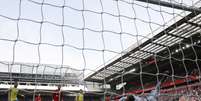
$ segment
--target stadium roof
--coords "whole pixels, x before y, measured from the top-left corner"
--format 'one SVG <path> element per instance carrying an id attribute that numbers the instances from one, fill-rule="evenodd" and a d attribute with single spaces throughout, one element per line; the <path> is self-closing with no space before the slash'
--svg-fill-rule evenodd
<path id="1" fill-rule="evenodd" d="M 102 68 L 95 72 L 91 75 L 86 78 L 85 77 L 85 81 L 99 82 L 104 82 L 105 80 L 108 84 L 108 82 L 112 82 L 114 78 L 120 78 L 122 74 L 123 71 L 126 75 L 126 73 L 130 73 L 134 71 L 137 67 L 138 69 L 139 68 L 139 64 L 136 68 L 136 64 L 138 64 L 144 60 L 145 60 L 153 56 L 154 55 L 158 54 L 164 50 L 168 48 L 168 49 L 176 44 L 177 44 L 187 39 L 193 35 L 194 35 L 201 32 L 201 14 L 197 13 L 191 13 L 186 16 L 172 25 L 162 31 L 150 39 L 139 45 L 139 46 L 132 49 L 115 60 L 104 66 Z"/>
<path id="2" fill-rule="evenodd" d="M 78 84 L 82 81 L 79 80 L 83 77 L 79 75 L 83 74 L 82 73 L 82 71 L 77 70 L 64 65 L 64 66 L 59 65 L 45 64 L 30 63 L 10 62 L 0 61 L 0 82 L 7 81 L 11 81 L 16 79 L 20 81 L 20 82 L 43 83 L 45 84 L 50 83 L 63 83 L 74 84 Z"/>

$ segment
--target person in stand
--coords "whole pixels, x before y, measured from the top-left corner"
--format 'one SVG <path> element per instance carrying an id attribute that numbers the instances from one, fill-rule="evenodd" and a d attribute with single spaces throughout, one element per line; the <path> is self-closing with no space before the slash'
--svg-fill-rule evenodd
<path id="1" fill-rule="evenodd" d="M 17 87 L 18 87 L 18 83 L 16 79 L 14 82 L 14 87 L 10 88 L 8 92 L 8 101 L 19 101 L 18 98 L 18 96 L 20 96 L 24 98 L 24 95 L 20 94 L 19 95 L 19 91 Z"/>
<path id="2" fill-rule="evenodd" d="M 84 97 L 83 90 L 81 88 L 80 90 L 76 97 L 75 101 L 84 101 Z"/>
<path id="3" fill-rule="evenodd" d="M 61 85 L 59 85 L 57 89 L 57 90 L 54 91 L 53 96 L 53 101 L 63 101 L 61 90 Z"/>
<path id="4" fill-rule="evenodd" d="M 41 98 L 41 97 L 40 93 L 36 96 L 35 101 L 42 101 Z"/>

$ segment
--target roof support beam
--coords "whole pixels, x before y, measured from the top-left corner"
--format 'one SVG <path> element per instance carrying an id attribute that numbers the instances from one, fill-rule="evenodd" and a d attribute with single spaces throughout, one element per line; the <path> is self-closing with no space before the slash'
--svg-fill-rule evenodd
<path id="1" fill-rule="evenodd" d="M 142 60 L 144 59 L 139 57 L 133 56 L 128 56 L 128 57 L 136 59 Z"/>
<path id="2" fill-rule="evenodd" d="M 187 38 L 173 34 L 169 33 L 165 33 L 168 35 L 174 37 L 183 39 L 187 39 Z"/>
<path id="3" fill-rule="evenodd" d="M 200 27 L 201 29 L 201 25 L 199 24 L 188 21 L 186 23 L 193 25 L 191 26 Z"/>
<path id="4" fill-rule="evenodd" d="M 157 53 L 155 53 L 143 50 L 138 50 L 140 51 L 154 55 L 155 54 Z"/>
<path id="5" fill-rule="evenodd" d="M 105 69 L 112 72 L 118 73 L 119 71 L 111 69 Z"/>
<path id="6" fill-rule="evenodd" d="M 132 64 L 132 63 L 124 61 L 121 60 L 120 62 L 128 64 Z"/>
<path id="7" fill-rule="evenodd" d="M 195 13 L 201 13 L 201 9 L 193 7 L 189 7 L 177 4 L 164 1 L 158 0 L 135 0 L 138 1 L 148 3 L 149 3 L 162 6 L 166 7 L 173 8 L 181 10 L 189 11 Z"/>
<path id="8" fill-rule="evenodd" d="M 169 46 L 162 44 L 154 42 L 151 43 L 159 46 L 166 47 L 166 48 L 169 47 Z"/>

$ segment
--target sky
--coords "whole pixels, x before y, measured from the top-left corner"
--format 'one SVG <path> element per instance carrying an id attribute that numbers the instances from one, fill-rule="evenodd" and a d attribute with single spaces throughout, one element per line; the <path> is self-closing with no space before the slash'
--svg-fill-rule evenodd
<path id="1" fill-rule="evenodd" d="M 133 0 L 119 0 L 118 2 L 115 0 L 43 0 L 21 0 L 21 7 L 20 4 L 20 0 L 0 0 L 0 61 L 19 62 L 26 63 L 66 65 L 79 70 L 86 69 L 86 73 L 97 70 L 97 68 L 116 56 L 121 54 L 122 51 L 133 45 L 138 45 L 138 42 L 143 42 L 152 37 L 159 32 L 187 14 L 189 13 L 180 14 L 182 10 L 178 10 L 144 3 Z M 169 2 L 180 3 L 192 7 L 197 0 L 163 0 Z M 5 67 L 0 67 L 0 71 L 6 71 Z M 43 1 L 44 5 L 40 5 Z M 31 68 L 26 70 L 31 71 Z M 14 40 L 18 40 L 15 43 Z"/>

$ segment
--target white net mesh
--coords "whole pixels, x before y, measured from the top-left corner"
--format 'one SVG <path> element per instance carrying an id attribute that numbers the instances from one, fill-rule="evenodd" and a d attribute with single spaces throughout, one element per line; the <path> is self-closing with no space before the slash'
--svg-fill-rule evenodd
<path id="1" fill-rule="evenodd" d="M 17 80 L 19 85 L 18 88 L 24 97 L 19 96 L 18 99 L 25 101 L 35 100 L 40 92 L 43 101 L 51 101 L 58 92 L 60 100 L 74 100 L 76 95 L 81 88 L 84 92 L 84 99 L 87 101 L 114 100 L 118 100 L 124 95 L 130 94 L 144 98 L 149 95 L 150 91 L 154 89 L 157 83 L 161 82 L 160 88 L 156 97 L 158 101 L 191 100 L 200 101 L 200 88 L 201 44 L 200 24 L 201 19 L 200 0 L 14 0 L 5 0 L 0 2 L 0 77 L 1 81 L 0 88 L 1 92 L 0 97 L 1 101 L 6 101 L 9 89 L 13 87 L 14 81 Z M 61 90 L 56 89 L 60 84 Z"/>

